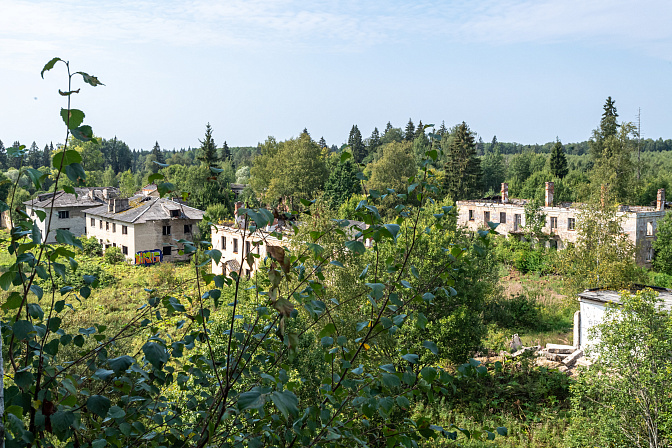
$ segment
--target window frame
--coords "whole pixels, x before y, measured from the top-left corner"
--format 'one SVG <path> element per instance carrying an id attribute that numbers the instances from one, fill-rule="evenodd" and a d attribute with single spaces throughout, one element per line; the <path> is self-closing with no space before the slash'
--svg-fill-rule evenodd
<path id="1" fill-rule="evenodd" d="M 171 235 L 171 226 L 169 225 L 164 225 L 162 231 L 162 235 L 165 236 Z"/>
<path id="2" fill-rule="evenodd" d="M 69 214 L 69 210 L 59 210 L 58 213 L 58 219 L 68 219 L 70 218 Z"/>

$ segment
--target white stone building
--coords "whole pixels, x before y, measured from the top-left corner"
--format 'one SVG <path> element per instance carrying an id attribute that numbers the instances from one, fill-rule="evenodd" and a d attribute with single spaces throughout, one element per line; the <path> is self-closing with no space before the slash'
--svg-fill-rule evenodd
<path id="1" fill-rule="evenodd" d="M 117 198 L 103 205 L 85 210 L 86 222 L 86 236 L 97 238 L 106 250 L 109 247 L 119 247 L 128 260 L 132 260 L 137 264 L 152 264 L 163 261 L 173 261 L 186 260 L 188 256 L 178 254 L 178 250 L 183 249 L 183 245 L 175 241 L 181 239 L 194 241 L 194 234 L 198 232 L 197 225 L 203 218 L 204 212 L 171 199 L 140 195 L 130 198 Z"/>
<path id="2" fill-rule="evenodd" d="M 508 199 L 508 185 L 503 182 L 500 199 L 488 199 L 457 201 L 458 213 L 458 223 L 472 230 L 487 227 L 487 222 L 498 223 L 496 231 L 504 235 L 522 235 L 525 224 L 525 205 L 530 201 L 518 199 Z M 636 247 L 636 262 L 641 265 L 649 266 L 653 257 L 652 243 L 655 238 L 658 222 L 666 215 L 665 189 L 659 189 L 656 206 L 619 206 L 618 214 L 622 219 L 623 230 Z M 552 182 L 546 182 L 545 203 L 541 210 L 546 216 L 546 224 L 542 231 L 550 236 L 549 244 L 561 250 L 566 244 L 576 242 L 577 215 L 581 212 L 580 204 L 566 203 L 556 204 L 553 199 L 554 187 Z"/>
<path id="3" fill-rule="evenodd" d="M 56 229 L 69 230 L 74 236 L 79 237 L 85 235 L 86 229 L 84 210 L 103 204 L 119 195 L 119 190 L 111 187 L 104 188 L 75 188 L 76 195 L 62 191 L 41 194 L 31 200 L 24 202 L 27 214 L 35 220 L 42 234 L 43 241 L 50 243 L 56 243 Z M 53 216 L 51 220 L 50 232 L 46 236 L 46 229 L 49 224 L 49 219 L 52 212 L 52 199 L 53 201 Z M 39 212 L 43 212 L 46 217 L 42 220 Z"/>

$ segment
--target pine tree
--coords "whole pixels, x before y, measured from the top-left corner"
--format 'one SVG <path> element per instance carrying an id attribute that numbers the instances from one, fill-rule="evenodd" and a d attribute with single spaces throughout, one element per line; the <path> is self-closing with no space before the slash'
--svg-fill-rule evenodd
<path id="1" fill-rule="evenodd" d="M 404 138 L 406 141 L 410 141 L 412 142 L 415 136 L 415 127 L 413 123 L 411 118 L 409 118 L 409 122 L 407 124 L 405 129 Z"/>
<path id="2" fill-rule="evenodd" d="M 490 146 L 489 150 L 493 153 L 498 146 L 498 141 L 496 135 L 494 135 L 490 145 Z"/>
<path id="3" fill-rule="evenodd" d="M 340 205 L 347 200 L 354 194 L 361 193 L 361 187 L 359 179 L 357 177 L 358 169 L 356 164 L 351 160 L 347 160 L 343 163 L 336 163 L 329 167 L 329 175 L 324 187 L 324 195 L 332 210 L 337 210 Z"/>
<path id="4" fill-rule="evenodd" d="M 556 138 L 556 142 L 553 147 L 550 158 L 549 162 L 551 171 L 554 176 L 562 179 L 566 176 L 569 170 L 568 169 L 566 156 L 565 156 L 562 144 L 558 138 Z"/>
<path id="5" fill-rule="evenodd" d="M 480 161 L 476 154 L 476 148 L 474 134 L 463 121 L 461 124 L 456 126 L 447 149 L 447 161 L 445 165 L 445 178 L 443 187 L 444 193 L 454 201 L 465 199 L 469 199 L 475 196 L 480 192 L 481 174 L 481 170 Z"/>
<path id="6" fill-rule="evenodd" d="M 426 135 L 425 132 L 424 126 L 421 120 L 420 120 L 417 127 L 415 132 L 414 139 Z"/>
<path id="7" fill-rule="evenodd" d="M 302 135 L 305 134 L 309 136 L 310 138 L 310 135 L 307 129 L 307 128 L 304 127 L 303 132 L 302 130 Z"/>
<path id="8" fill-rule="evenodd" d="M 477 145 L 477 153 L 479 156 L 484 155 L 485 155 L 485 146 L 482 137 L 479 136 L 478 142 Z"/>
<path id="9" fill-rule="evenodd" d="M 388 121 L 385 128 L 383 135 L 384 137 L 391 129 L 392 131 L 393 126 L 392 126 L 390 121 Z"/>
<path id="10" fill-rule="evenodd" d="M 209 166 L 214 166 L 217 161 L 217 150 L 215 142 L 212 136 L 212 128 L 208 122 L 206 126 L 206 131 L 204 140 L 199 140 L 201 144 L 198 159 L 199 160 Z"/>
<path id="11" fill-rule="evenodd" d="M 438 130 L 437 133 L 437 134 L 441 136 L 442 140 L 447 133 L 448 135 L 448 130 L 446 126 L 445 125 L 445 121 L 442 121 L 441 125 Z"/>
<path id="12" fill-rule="evenodd" d="M 151 152 L 155 157 L 155 160 L 160 163 L 165 163 L 165 159 L 162 151 L 158 143 L 158 141 L 156 141 L 154 146 Z"/>
<path id="13" fill-rule="evenodd" d="M 322 136 L 319 141 L 318 144 L 321 149 L 323 149 L 327 148 L 327 144 L 326 141 L 323 136 Z"/>
<path id="14" fill-rule="evenodd" d="M 366 156 L 366 148 L 363 142 L 362 137 L 357 125 L 353 125 L 348 140 L 348 145 L 350 146 L 355 163 L 361 163 Z"/>
<path id="15" fill-rule="evenodd" d="M 8 168 L 7 159 L 7 154 L 4 145 L 0 139 L 0 170 L 4 171 Z"/>
<path id="16" fill-rule="evenodd" d="M 618 117 L 617 110 L 615 106 L 615 101 L 609 96 L 606 101 L 603 110 L 602 118 L 600 123 L 601 135 L 603 139 L 612 136 L 616 136 L 618 127 L 617 119 Z"/>

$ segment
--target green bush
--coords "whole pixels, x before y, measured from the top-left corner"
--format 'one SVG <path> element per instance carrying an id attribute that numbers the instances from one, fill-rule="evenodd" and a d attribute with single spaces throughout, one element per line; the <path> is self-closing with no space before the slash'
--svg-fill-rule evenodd
<path id="1" fill-rule="evenodd" d="M 543 325 L 541 307 L 538 303 L 536 297 L 522 293 L 513 297 L 507 298 L 500 296 L 494 298 L 485 304 L 484 313 L 484 320 L 486 324 L 496 324 L 500 327 L 515 330 L 540 330 Z"/>
<path id="2" fill-rule="evenodd" d="M 90 257 L 103 255 L 103 249 L 100 243 L 97 238 L 93 237 L 86 238 L 82 237 L 84 238 L 80 238 L 83 248 L 80 252 L 84 255 Z"/>
<path id="3" fill-rule="evenodd" d="M 125 257 L 121 251 L 121 249 L 117 247 L 110 247 L 105 250 L 104 256 L 104 260 L 106 263 L 114 265 L 123 262 L 125 259 Z"/>

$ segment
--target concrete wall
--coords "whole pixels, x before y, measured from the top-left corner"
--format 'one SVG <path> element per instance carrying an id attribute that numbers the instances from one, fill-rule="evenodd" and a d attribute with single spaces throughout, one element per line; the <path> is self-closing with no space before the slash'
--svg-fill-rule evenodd
<path id="1" fill-rule="evenodd" d="M 212 272 L 217 275 L 226 273 L 225 263 L 230 260 L 236 260 L 243 268 L 242 273 L 246 275 L 253 275 L 259 268 L 267 256 L 267 245 L 282 245 L 279 240 L 264 233 L 257 231 L 252 234 L 248 232 L 244 234 L 243 230 L 228 226 L 217 225 L 211 228 L 211 240 L 213 248 L 223 253 L 219 264 L 212 263 Z M 251 268 L 246 261 L 246 247 L 248 242 L 250 249 L 254 254 L 259 254 L 259 258 L 254 258 L 254 262 Z M 234 252 L 234 240 L 237 240 L 238 248 L 237 252 Z M 227 241 L 223 247 L 223 238 Z M 260 243 L 255 246 L 255 243 Z"/>
<path id="2" fill-rule="evenodd" d="M 31 218 L 35 220 L 42 234 L 43 242 L 46 236 L 46 243 L 56 243 L 56 229 L 68 229 L 75 237 L 80 237 L 86 234 L 85 215 L 82 208 L 66 207 L 54 207 L 49 235 L 46 235 L 46 229 L 49 221 L 49 217 L 51 212 L 51 208 L 44 208 L 27 205 L 26 212 Z M 40 210 L 46 213 L 46 218 L 42 222 L 34 212 L 34 210 Z M 68 218 L 59 218 L 59 211 L 66 211 L 70 214 Z"/>
<path id="3" fill-rule="evenodd" d="M 487 227 L 484 213 L 489 212 L 490 216 L 490 222 L 500 223 L 495 231 L 504 235 L 521 231 L 515 228 L 515 215 L 520 215 L 521 226 L 525 226 L 525 217 L 524 206 L 519 204 L 506 204 L 494 202 L 464 201 L 458 201 L 458 225 L 464 226 L 473 231 Z M 662 210 L 634 210 L 633 206 L 629 211 L 621 211 L 616 214 L 622 218 L 623 230 L 636 247 L 636 262 L 643 266 L 650 266 L 652 253 L 651 245 L 655 238 L 658 222 L 664 218 L 666 212 Z M 564 248 L 568 242 L 574 243 L 577 239 L 576 226 L 580 209 L 565 207 L 542 207 L 541 211 L 546 215 L 546 224 L 543 229 L 544 232 L 555 237 L 559 249 Z M 551 218 L 557 218 L 557 227 L 551 230 Z M 506 224 L 500 222 L 501 213 L 506 213 Z M 574 220 L 575 230 L 570 229 L 570 219 Z"/>
<path id="4" fill-rule="evenodd" d="M 588 347 L 594 345 L 599 342 L 599 338 L 590 338 L 590 329 L 598 324 L 602 323 L 606 308 L 604 303 L 587 300 L 582 298 L 580 301 L 580 319 L 579 342 L 580 348 L 584 350 Z"/>
<path id="5" fill-rule="evenodd" d="M 160 250 L 164 253 L 162 261 L 183 261 L 188 259 L 188 255 L 181 255 L 177 252 L 183 248 L 183 244 L 178 244 L 175 240 L 184 239 L 190 241 L 194 241 L 194 233 L 198 232 L 197 221 L 185 219 L 167 219 L 135 224 L 88 214 L 87 219 L 87 235 L 96 237 L 104 247 L 115 246 L 121 249 L 125 246 L 128 251 L 126 258 L 135 262 L 135 252 L 145 251 Z M 163 236 L 163 226 L 171 226 L 171 233 Z M 184 225 L 191 225 L 192 233 L 185 233 Z M 169 246 L 171 247 L 171 255 L 166 255 L 164 249 Z M 127 234 L 123 235 L 123 226 L 127 226 Z M 90 222 L 92 218 L 96 221 L 92 227 Z M 101 228 L 101 219 L 103 223 Z M 109 222 L 109 230 L 107 224 Z"/>

